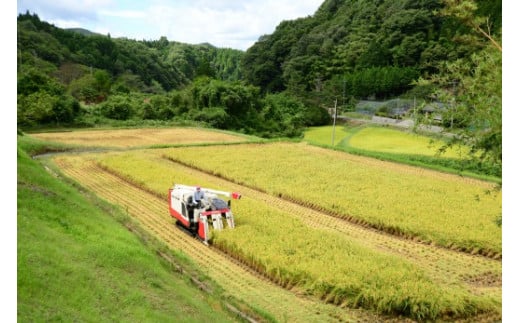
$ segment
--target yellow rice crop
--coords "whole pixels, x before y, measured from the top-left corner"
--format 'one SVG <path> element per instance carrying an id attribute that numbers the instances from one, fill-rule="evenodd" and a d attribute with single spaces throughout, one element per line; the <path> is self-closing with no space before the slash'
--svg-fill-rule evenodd
<path id="1" fill-rule="evenodd" d="M 372 151 L 403 154 L 415 154 L 420 155 L 433 156 L 437 154 L 439 150 L 445 143 L 439 140 L 433 140 L 427 137 L 388 128 L 372 127 L 367 127 L 354 134 L 349 140 L 349 146 L 355 148 Z M 469 147 L 452 147 L 444 153 L 440 155 L 441 157 L 458 158 L 464 158 L 468 157 L 469 151 Z"/>
<path id="2" fill-rule="evenodd" d="M 469 315 L 474 311 L 498 311 L 498 301 L 491 296 L 475 296 L 464 289 L 450 284 L 440 285 L 412 263 L 360 245 L 339 234 L 307 227 L 298 219 L 260 201 L 244 196 L 242 200 L 233 205 L 234 214 L 239 214 L 236 219 L 237 228 L 220 232 L 214 238 L 215 245 L 263 272 L 271 279 L 284 286 L 296 286 L 329 302 L 342 305 L 372 309 L 382 313 L 400 313 L 416 318 L 434 319 L 449 313 L 456 313 L 460 316 Z M 190 185 L 199 184 L 206 187 L 216 187 L 210 178 L 201 178 L 180 170 L 154 152 L 146 151 L 133 151 L 125 153 L 105 155 L 99 159 L 102 166 L 137 184 L 147 190 L 165 198 L 165 211 L 167 190 L 174 182 Z M 231 190 L 227 187 L 217 186 L 218 190 Z"/>
<path id="3" fill-rule="evenodd" d="M 319 127 L 312 127 L 306 130 L 304 136 L 304 140 L 315 143 L 323 145 L 332 145 L 332 139 L 334 136 L 334 145 L 336 145 L 342 141 L 348 134 L 344 127 L 340 126 L 321 126 Z"/>
<path id="4" fill-rule="evenodd" d="M 123 129 L 101 130 L 92 130 L 46 133 L 39 133 L 31 134 L 31 136 L 44 140 L 70 144 L 97 147 L 118 147 L 122 148 L 133 147 L 157 145 L 192 144 L 199 143 L 236 142 L 245 141 L 245 137 L 237 135 L 233 135 L 211 130 L 188 128 L 151 128 L 147 129 Z"/>
<path id="5" fill-rule="evenodd" d="M 165 156 L 249 186 L 255 187 L 274 195 L 279 195 L 318 207 L 341 216 L 350 218 L 379 228 L 419 237 L 423 240 L 441 245 L 500 255 L 502 246 L 501 229 L 494 221 L 501 215 L 501 192 L 492 192 L 493 184 L 442 173 L 328 150 L 302 144 L 277 143 L 260 145 L 243 145 L 230 147 L 178 148 L 165 150 Z"/>
<path id="6" fill-rule="evenodd" d="M 380 152 L 398 154 L 405 154 L 431 156 L 436 156 L 439 150 L 445 143 L 440 140 L 435 140 L 428 137 L 395 129 L 379 127 L 366 127 L 358 131 L 351 129 L 349 133 L 345 127 L 339 126 L 335 128 L 335 140 L 334 145 L 341 143 L 341 145 L 368 151 Z M 333 126 L 323 126 L 319 127 L 311 127 L 305 133 L 304 141 L 325 145 L 331 145 L 332 136 L 333 130 Z M 468 147 L 455 146 L 448 149 L 438 157 L 454 158 L 458 159 L 468 157 L 469 149 Z M 342 142 L 349 134 L 348 143 Z"/>

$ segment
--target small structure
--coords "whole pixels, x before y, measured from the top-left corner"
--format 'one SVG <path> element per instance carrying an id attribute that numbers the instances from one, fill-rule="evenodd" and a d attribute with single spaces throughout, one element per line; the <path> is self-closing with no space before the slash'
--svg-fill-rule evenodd
<path id="1" fill-rule="evenodd" d="M 437 123 L 442 123 L 442 115 L 446 108 L 445 107 L 443 103 L 439 102 L 434 102 L 427 104 L 422 108 L 419 111 L 427 116 L 431 116 L 432 120 Z"/>

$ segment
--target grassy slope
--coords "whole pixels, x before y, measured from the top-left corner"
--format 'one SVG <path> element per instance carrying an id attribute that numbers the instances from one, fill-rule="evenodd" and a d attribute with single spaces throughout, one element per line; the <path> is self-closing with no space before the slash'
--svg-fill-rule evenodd
<path id="1" fill-rule="evenodd" d="M 90 321 L 94 322 L 117 321 L 161 322 L 174 320 L 178 322 L 211 321 L 237 321 L 224 310 L 216 295 L 205 295 L 189 282 L 187 278 L 171 270 L 138 237 L 127 230 L 96 203 L 68 184 L 56 179 L 37 162 L 31 159 L 19 145 L 17 151 L 17 314 L 18 321 Z M 115 211 L 114 216 L 123 217 Z"/>

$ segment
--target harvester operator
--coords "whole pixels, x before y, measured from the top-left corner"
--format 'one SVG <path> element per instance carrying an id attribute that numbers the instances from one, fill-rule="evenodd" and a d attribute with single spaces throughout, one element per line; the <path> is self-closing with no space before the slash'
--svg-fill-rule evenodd
<path id="1" fill-rule="evenodd" d="M 200 186 L 196 186 L 196 189 L 193 195 L 193 203 L 197 203 L 195 204 L 200 205 L 201 200 L 204 199 L 204 192 L 202 191 Z"/>

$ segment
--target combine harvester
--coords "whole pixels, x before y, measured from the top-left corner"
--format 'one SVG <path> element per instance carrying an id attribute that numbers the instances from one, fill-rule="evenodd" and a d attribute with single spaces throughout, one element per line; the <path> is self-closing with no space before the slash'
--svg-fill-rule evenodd
<path id="1" fill-rule="evenodd" d="M 233 193 L 214 190 L 197 186 L 190 186 L 175 184 L 169 191 L 168 197 L 169 201 L 169 211 L 171 216 L 177 220 L 176 223 L 184 229 L 200 239 L 207 245 L 211 238 L 210 229 L 210 224 L 215 231 L 224 229 L 223 217 L 226 220 L 228 228 L 235 228 L 234 220 L 231 208 L 231 201 L 224 202 L 218 195 L 234 198 L 232 199 L 241 199 L 241 194 L 234 192 Z M 197 202 L 195 196 L 197 191 L 201 192 L 204 196 Z"/>

